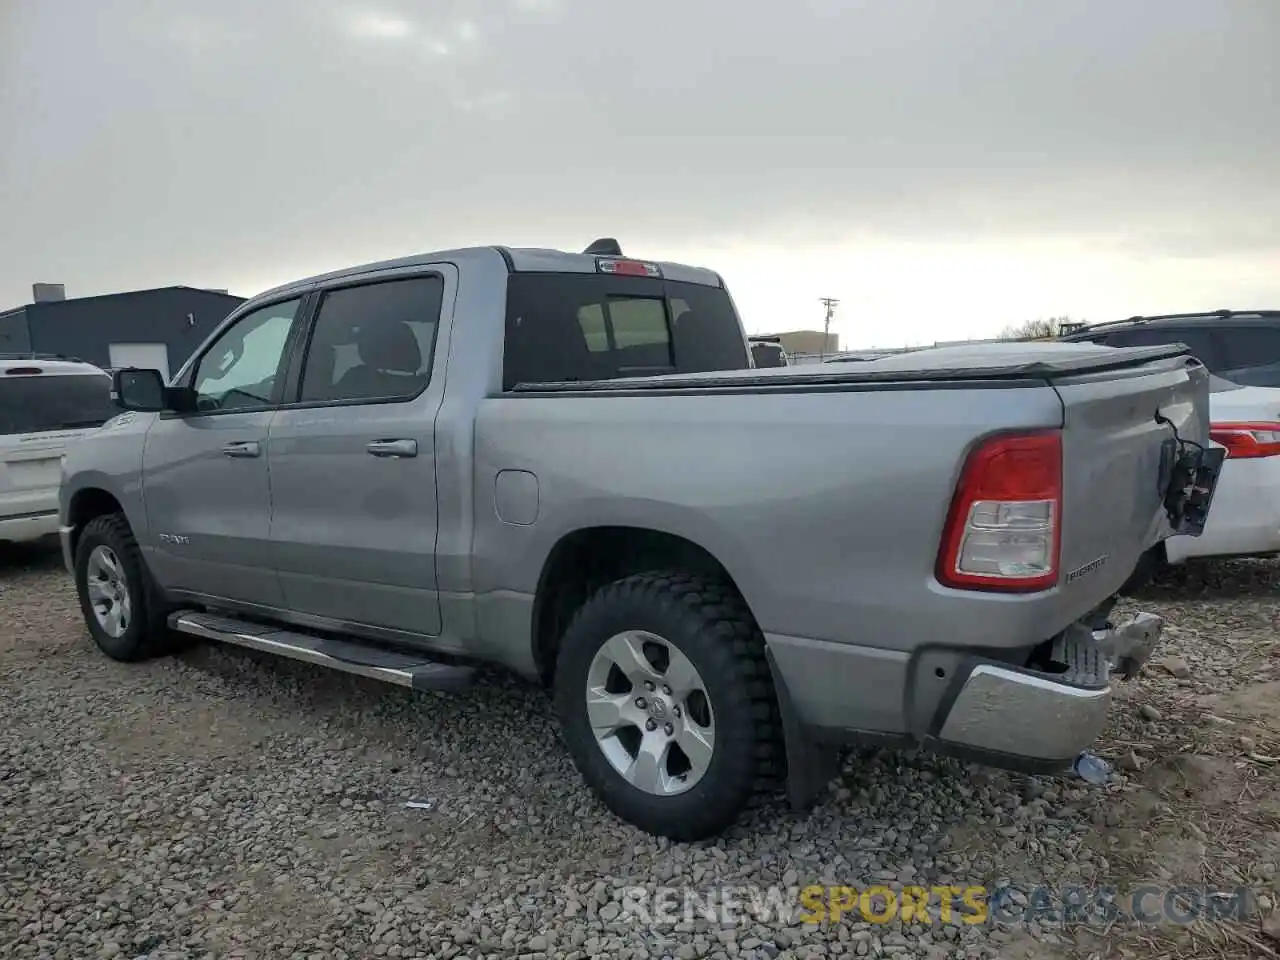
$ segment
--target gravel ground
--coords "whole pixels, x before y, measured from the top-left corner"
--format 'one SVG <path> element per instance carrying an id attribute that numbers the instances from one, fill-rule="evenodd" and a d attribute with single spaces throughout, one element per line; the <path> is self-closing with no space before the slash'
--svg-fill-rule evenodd
<path id="1" fill-rule="evenodd" d="M 1205 565 L 1155 587 L 1142 605 L 1170 618 L 1166 660 L 1123 689 L 1101 752 L 1119 767 L 1111 784 L 1016 776 L 923 756 L 871 751 L 852 754 L 825 801 L 807 817 L 771 806 L 715 844 L 678 847 L 617 823 L 587 794 L 559 743 L 546 696 L 501 677 L 464 695 L 421 695 L 231 649 L 198 646 L 178 657 L 133 667 L 111 663 L 90 647 L 70 585 L 54 556 L 24 551 L 0 560 L 0 957 L 30 957 L 722 957 L 769 960 L 831 956 L 1009 958 L 1278 956 L 1270 911 L 1280 859 L 1278 624 L 1280 565 L 1260 562 Z M 683 911 L 685 887 L 704 897 L 813 884 L 1006 885 L 1015 904 L 1040 884 L 1111 884 L 1123 891 L 1143 880 L 1251 887 L 1261 914 L 1239 922 L 1065 925 L 1047 913 L 1034 923 L 868 923 L 856 913 L 817 925 L 802 922 L 794 899 L 762 902 L 755 911 Z M 675 890 L 666 913 L 633 891 Z"/>

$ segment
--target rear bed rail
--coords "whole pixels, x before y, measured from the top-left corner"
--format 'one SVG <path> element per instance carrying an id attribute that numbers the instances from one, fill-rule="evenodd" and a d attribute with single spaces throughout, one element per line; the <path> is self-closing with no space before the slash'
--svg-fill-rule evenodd
<path id="1" fill-rule="evenodd" d="M 1201 365 L 1183 344 L 1125 348 L 1101 348 L 1095 353 L 1066 355 L 1061 360 L 982 365 L 974 364 L 943 367 L 876 366 L 884 361 L 859 362 L 844 370 L 839 363 L 824 364 L 812 374 L 798 367 L 679 374 L 583 381 L 521 382 L 511 389 L 517 393 L 556 393 L 682 391 L 770 389 L 781 390 L 811 387 L 839 387 L 896 383 L 937 387 L 950 383 L 971 387 L 975 383 L 1009 386 L 1050 383 L 1061 378 L 1133 368 L 1157 361 L 1185 356 L 1188 364 Z M 905 357 L 920 357 L 920 352 Z"/>

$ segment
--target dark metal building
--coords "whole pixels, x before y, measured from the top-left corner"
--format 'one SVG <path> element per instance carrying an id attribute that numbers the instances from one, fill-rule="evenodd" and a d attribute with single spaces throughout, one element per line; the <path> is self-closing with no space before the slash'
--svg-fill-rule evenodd
<path id="1" fill-rule="evenodd" d="M 167 376 L 175 372 L 213 328 L 244 300 L 222 291 L 179 286 L 69 299 L 60 284 L 35 284 L 32 304 L 0 313 L 0 353 L 41 353 L 76 357 L 104 368 L 128 366 L 155 367 Z"/>

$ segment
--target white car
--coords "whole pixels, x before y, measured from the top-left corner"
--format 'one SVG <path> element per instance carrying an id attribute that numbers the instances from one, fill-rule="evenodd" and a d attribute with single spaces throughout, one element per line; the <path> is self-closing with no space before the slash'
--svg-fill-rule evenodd
<path id="1" fill-rule="evenodd" d="M 29 355 L 0 354 L 0 543 L 27 542 L 58 534 L 57 512 L 62 458 L 69 445 L 119 412 L 111 400 L 111 379 L 103 370 L 86 362 Z"/>
<path id="2" fill-rule="evenodd" d="M 1209 313 L 1142 317 L 1087 327 L 1061 337 L 1071 341 L 1087 340 L 1111 346 L 1126 347 L 1180 342 L 1186 344 L 1211 372 L 1210 418 L 1212 440 L 1228 450 L 1203 534 L 1198 538 L 1174 537 L 1164 542 L 1162 554 L 1147 557 L 1130 584 L 1131 590 L 1164 563 L 1178 564 L 1190 558 L 1232 558 L 1280 555 L 1280 311 L 1221 311 Z"/>
<path id="3" fill-rule="evenodd" d="M 1166 562 L 1177 564 L 1191 557 L 1249 557 L 1280 553 L 1280 388 L 1242 387 L 1218 379 L 1210 396 L 1211 438 L 1228 451 L 1203 534 L 1199 538 L 1174 537 L 1165 542 Z"/>

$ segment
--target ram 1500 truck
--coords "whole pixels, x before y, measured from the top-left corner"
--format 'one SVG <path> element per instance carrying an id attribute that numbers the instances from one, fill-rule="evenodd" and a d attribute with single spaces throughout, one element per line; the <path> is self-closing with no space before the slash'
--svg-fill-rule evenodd
<path id="1" fill-rule="evenodd" d="M 61 539 L 90 635 L 106 655 L 127 662 L 169 650 L 186 635 L 232 643 L 421 689 L 464 688 L 479 664 L 501 664 L 549 687 L 568 749 L 586 782 L 618 816 L 655 834 L 686 840 L 718 834 L 755 798 L 783 788 L 802 806 L 829 780 L 837 747 L 860 740 L 917 746 L 1005 767 L 1065 771 L 1101 731 L 1114 667 L 1134 673 L 1159 637 L 1159 618 L 1109 624 L 1111 600 L 1141 554 L 1161 538 L 1201 529 L 1221 459 L 1207 449 L 1207 372 L 1179 347 L 1118 350 L 1086 344 L 1026 344 L 991 350 L 927 351 L 862 363 L 754 370 L 743 329 L 721 277 L 706 269 L 624 258 L 612 244 L 579 253 L 490 247 L 433 253 L 317 276 L 257 296 L 230 315 L 168 385 L 156 371 L 116 370 L 113 389 L 122 412 L 67 453 L 60 499 Z"/>

